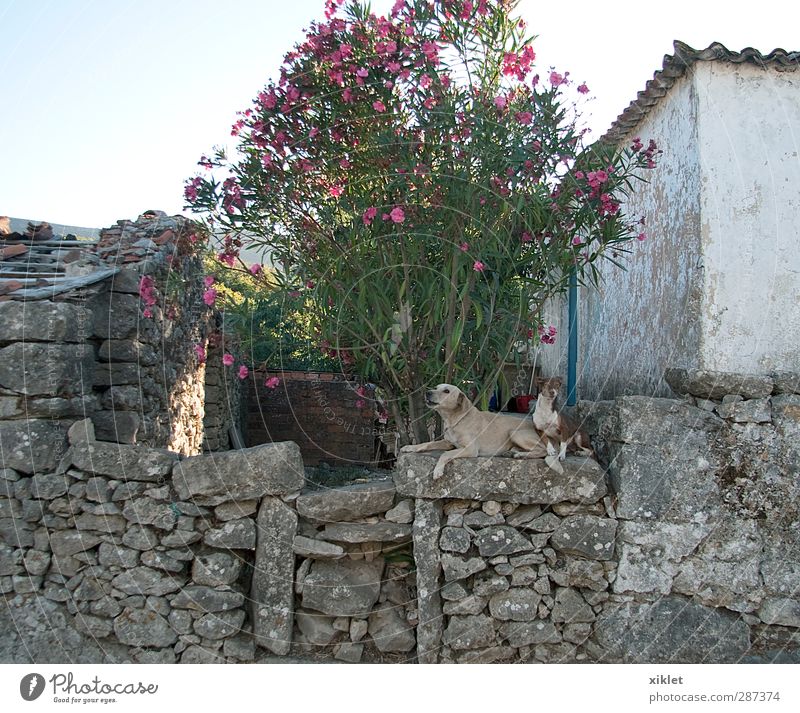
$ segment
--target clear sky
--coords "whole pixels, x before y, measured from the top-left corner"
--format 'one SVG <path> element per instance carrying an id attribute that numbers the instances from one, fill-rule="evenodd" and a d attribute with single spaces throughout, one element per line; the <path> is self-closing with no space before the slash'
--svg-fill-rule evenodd
<path id="1" fill-rule="evenodd" d="M 245 109 L 267 80 L 277 76 L 283 55 L 300 39 L 310 20 L 323 18 L 323 0 L 0 0 L 0 215 L 99 228 L 149 209 L 182 212 L 183 181 L 194 173 L 197 159 L 214 145 L 228 144 L 236 110 Z M 773 0 L 766 4 L 694 0 L 644 1 L 522 0 L 518 9 L 535 35 L 539 72 L 553 66 L 588 84 L 593 96 L 590 123 L 598 137 L 644 86 L 677 38 L 699 49 L 718 40 L 734 51 L 750 46 L 767 53 L 776 47 L 800 51 L 800 4 L 792 0 Z M 382 13 L 392 5 L 391 0 L 377 0 L 372 7 Z"/>

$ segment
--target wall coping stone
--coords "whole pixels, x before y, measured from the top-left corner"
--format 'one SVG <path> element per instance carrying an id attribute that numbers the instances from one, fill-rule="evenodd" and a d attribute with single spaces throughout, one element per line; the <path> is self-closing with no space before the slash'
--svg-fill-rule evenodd
<path id="1" fill-rule="evenodd" d="M 449 463 L 442 478 L 434 481 L 432 474 L 439 454 L 401 453 L 396 463 L 393 475 L 397 492 L 402 495 L 428 499 L 453 498 L 483 501 L 493 500 L 523 504 L 552 504 L 564 502 L 591 503 L 599 501 L 607 492 L 605 473 L 598 463 L 588 458 L 569 457 L 563 462 L 564 474 L 559 474 L 549 468 L 542 459 L 519 459 L 503 457 L 457 459 Z"/>

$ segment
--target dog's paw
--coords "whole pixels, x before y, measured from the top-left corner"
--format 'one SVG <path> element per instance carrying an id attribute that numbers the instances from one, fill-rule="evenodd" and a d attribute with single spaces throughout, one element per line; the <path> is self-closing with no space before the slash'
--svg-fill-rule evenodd
<path id="1" fill-rule="evenodd" d="M 440 465 L 436 465 L 434 469 L 433 474 L 433 480 L 437 480 L 441 478 L 444 474 L 444 466 Z"/>
<path id="2" fill-rule="evenodd" d="M 400 452 L 403 453 L 410 453 L 417 452 L 417 446 L 415 445 L 406 445 L 402 447 L 401 446 Z"/>
<path id="3" fill-rule="evenodd" d="M 556 456 L 557 452 L 553 445 L 548 443 L 547 446 L 547 452 L 549 457 L 551 457 Z"/>
<path id="4" fill-rule="evenodd" d="M 556 455 L 549 455 L 544 459 L 547 466 L 552 470 L 562 475 L 564 472 L 563 468 Z"/>
<path id="5" fill-rule="evenodd" d="M 565 461 L 566 457 L 566 453 L 560 452 L 558 456 L 558 460 L 561 462 Z"/>

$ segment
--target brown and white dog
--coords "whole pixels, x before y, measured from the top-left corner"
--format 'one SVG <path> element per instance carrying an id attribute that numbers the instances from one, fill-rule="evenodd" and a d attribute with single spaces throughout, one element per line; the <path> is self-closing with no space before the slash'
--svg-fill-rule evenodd
<path id="1" fill-rule="evenodd" d="M 438 479 L 443 475 L 446 464 L 454 459 L 481 456 L 495 456 L 513 449 L 515 458 L 546 458 L 547 448 L 529 419 L 478 410 L 458 387 L 448 384 L 440 384 L 435 389 L 426 391 L 425 402 L 442 417 L 444 429 L 442 440 L 402 447 L 402 452 L 421 452 L 437 450 L 447 451 L 440 456 L 433 472 L 433 478 Z"/>
<path id="2" fill-rule="evenodd" d="M 588 435 L 576 427 L 569 419 L 559 412 L 557 400 L 562 383 L 562 379 L 558 377 L 546 379 L 537 377 L 535 381 L 539 391 L 535 409 L 532 418 L 534 426 L 541 435 L 546 444 L 548 455 L 551 459 L 556 455 L 555 443 L 559 443 L 558 461 L 564 461 L 567 451 L 580 453 L 585 456 L 595 458 Z"/>

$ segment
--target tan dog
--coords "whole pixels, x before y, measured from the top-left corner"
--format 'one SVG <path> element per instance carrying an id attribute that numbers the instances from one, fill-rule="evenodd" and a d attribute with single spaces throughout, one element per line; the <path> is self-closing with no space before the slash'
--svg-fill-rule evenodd
<path id="1" fill-rule="evenodd" d="M 446 464 L 454 459 L 481 456 L 495 456 L 504 452 L 517 449 L 515 458 L 543 458 L 548 455 L 546 448 L 530 419 L 480 411 L 475 407 L 461 390 L 451 384 L 439 384 L 436 389 L 425 391 L 425 403 L 441 415 L 444 427 L 443 440 L 402 447 L 402 452 L 422 452 L 436 450 L 448 450 L 439 459 L 433 471 L 433 478 L 438 479 L 443 475 Z"/>
<path id="2" fill-rule="evenodd" d="M 558 411 L 557 399 L 563 380 L 559 377 L 549 378 L 537 378 L 535 382 L 539 390 L 539 394 L 533 416 L 533 423 L 537 431 L 541 433 L 550 458 L 556 455 L 555 442 L 559 443 L 558 461 L 564 461 L 567 451 L 576 452 L 588 457 L 595 457 L 588 435 L 579 429 Z"/>

